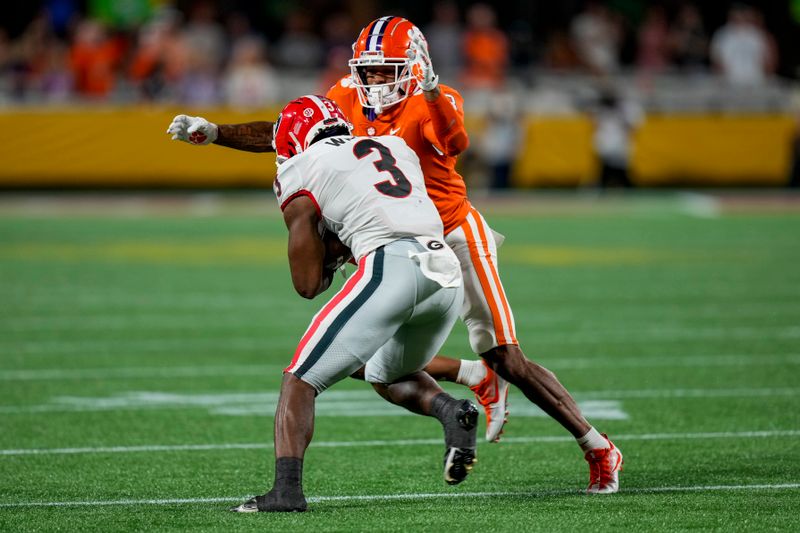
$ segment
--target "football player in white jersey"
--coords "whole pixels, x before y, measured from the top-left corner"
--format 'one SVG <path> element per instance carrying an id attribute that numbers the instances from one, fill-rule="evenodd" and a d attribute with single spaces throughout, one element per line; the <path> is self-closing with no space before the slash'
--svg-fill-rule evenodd
<path id="1" fill-rule="evenodd" d="M 288 253 L 293 284 L 300 295 L 311 299 L 329 287 L 332 271 L 325 266 L 325 246 L 318 228 L 336 233 L 357 260 L 358 270 L 314 317 L 284 374 L 275 419 L 275 478 L 272 490 L 231 509 L 238 512 L 305 511 L 307 506 L 302 487 L 302 462 L 313 433 L 315 397 L 333 384 L 364 367 L 363 375 L 382 397 L 413 412 L 437 418 L 445 429 L 444 479 L 452 485 L 464 481 L 475 459 L 478 408 L 469 401 L 452 398 L 423 370 L 444 343 L 461 309 L 463 291 L 459 260 L 444 242 L 442 221 L 427 193 L 417 155 L 398 137 L 353 137 L 346 117 L 333 101 L 320 96 L 304 96 L 289 103 L 278 116 L 273 137 L 279 170 L 273 186 L 289 232 Z"/>

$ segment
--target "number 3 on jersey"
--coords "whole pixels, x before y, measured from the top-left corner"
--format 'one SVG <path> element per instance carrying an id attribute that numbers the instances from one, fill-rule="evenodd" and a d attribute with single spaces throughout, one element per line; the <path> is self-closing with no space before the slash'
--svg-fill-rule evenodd
<path id="1" fill-rule="evenodd" d="M 377 170 L 381 172 L 389 172 L 392 178 L 391 180 L 386 180 L 373 185 L 380 192 L 385 195 L 396 198 L 405 198 L 411 193 L 412 187 L 410 182 L 399 168 L 395 166 L 396 160 L 389 149 L 384 145 L 372 139 L 364 139 L 355 144 L 353 148 L 354 155 L 360 160 L 370 154 L 373 150 L 377 150 L 381 158 L 373 163 Z"/>

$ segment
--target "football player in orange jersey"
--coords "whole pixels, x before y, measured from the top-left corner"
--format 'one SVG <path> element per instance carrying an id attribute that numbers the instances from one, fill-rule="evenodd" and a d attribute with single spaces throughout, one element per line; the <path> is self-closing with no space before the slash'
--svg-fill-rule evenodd
<path id="1" fill-rule="evenodd" d="M 354 54 L 349 62 L 351 74 L 344 77 L 328 91 L 327 97 L 336 102 L 352 122 L 354 135 L 399 135 L 417 153 L 424 173 L 427 191 L 437 208 L 444 224 L 445 240 L 461 261 L 465 292 L 461 317 L 467 327 L 471 346 L 482 360 L 458 360 L 437 356 L 425 370 L 436 379 L 454 381 L 471 387 L 487 414 L 487 441 L 497 441 L 505 421 L 508 384 L 516 385 L 527 398 L 556 420 L 575 437 L 590 467 L 589 493 L 611 493 L 617 491 L 622 455 L 609 439 L 588 423 L 574 400 L 553 373 L 527 358 L 516 340 L 514 319 L 497 270 L 497 235 L 468 200 L 463 179 L 455 170 L 457 156 L 468 147 L 468 139 L 463 120 L 463 99 L 456 90 L 438 83 L 423 35 L 412 23 L 400 17 L 386 16 L 371 22 L 361 32 L 353 46 Z M 273 123 L 267 122 L 227 125 L 215 125 L 202 118 L 177 115 L 168 129 L 175 139 L 195 144 L 215 144 L 248 151 L 272 151 Z"/>

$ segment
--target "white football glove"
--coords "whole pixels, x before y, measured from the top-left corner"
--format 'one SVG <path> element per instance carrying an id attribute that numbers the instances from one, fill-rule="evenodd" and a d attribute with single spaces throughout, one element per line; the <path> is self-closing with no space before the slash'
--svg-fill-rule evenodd
<path id="1" fill-rule="evenodd" d="M 423 91 L 433 91 L 438 85 L 438 76 L 434 73 L 428 49 L 427 42 L 419 29 L 415 25 L 413 29 L 408 31 L 411 42 L 406 53 L 411 63 L 411 71 Z"/>
<path id="2" fill-rule="evenodd" d="M 167 130 L 167 134 L 172 134 L 172 140 L 179 140 L 196 145 L 206 145 L 216 141 L 218 134 L 218 128 L 216 124 L 212 123 L 201 117 L 194 117 L 181 114 L 174 117 L 174 118 Z"/>

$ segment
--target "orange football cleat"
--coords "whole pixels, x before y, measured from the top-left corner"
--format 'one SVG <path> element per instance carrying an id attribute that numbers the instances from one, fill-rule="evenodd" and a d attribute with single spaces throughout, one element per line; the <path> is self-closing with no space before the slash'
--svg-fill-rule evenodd
<path id="1" fill-rule="evenodd" d="M 606 434 L 601 435 L 610 443 L 610 448 L 599 448 L 591 450 L 585 453 L 585 458 L 590 467 L 590 482 L 586 493 L 593 494 L 603 494 L 616 493 L 619 489 L 619 474 L 622 469 L 623 463 L 623 457 L 621 453 L 608 438 Z"/>
<path id="2" fill-rule="evenodd" d="M 507 399 L 509 384 L 507 381 L 498 375 L 487 365 L 485 361 L 481 361 L 488 371 L 485 377 L 479 384 L 469 388 L 474 392 L 477 400 L 484 409 L 486 414 L 487 422 L 485 438 L 490 442 L 498 442 L 503 431 L 503 427 L 507 421 Z"/>

